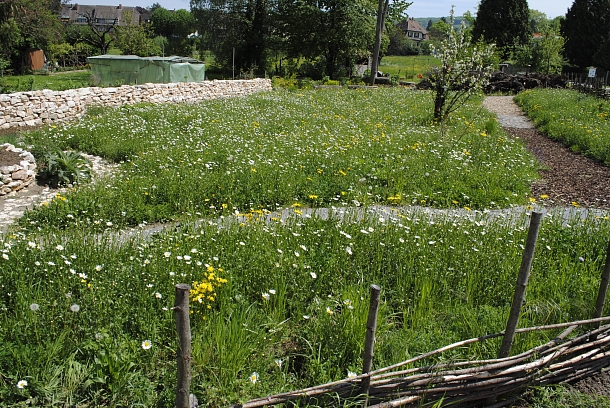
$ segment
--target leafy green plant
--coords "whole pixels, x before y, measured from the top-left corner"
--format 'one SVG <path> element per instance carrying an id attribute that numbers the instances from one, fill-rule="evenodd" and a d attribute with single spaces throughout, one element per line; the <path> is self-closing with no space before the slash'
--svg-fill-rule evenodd
<path id="1" fill-rule="evenodd" d="M 42 180 L 54 186 L 79 184 L 90 180 L 92 171 L 91 162 L 77 152 L 56 150 L 44 154 L 39 175 Z"/>

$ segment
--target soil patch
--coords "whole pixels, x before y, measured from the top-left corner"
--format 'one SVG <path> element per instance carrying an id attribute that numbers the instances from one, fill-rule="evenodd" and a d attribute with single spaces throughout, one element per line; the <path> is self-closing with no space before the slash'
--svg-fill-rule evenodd
<path id="1" fill-rule="evenodd" d="M 7 149 L 0 149 L 0 167 L 9 166 L 16 165 L 14 164 L 19 164 L 22 159 L 19 153 L 14 152 L 6 150 Z"/>

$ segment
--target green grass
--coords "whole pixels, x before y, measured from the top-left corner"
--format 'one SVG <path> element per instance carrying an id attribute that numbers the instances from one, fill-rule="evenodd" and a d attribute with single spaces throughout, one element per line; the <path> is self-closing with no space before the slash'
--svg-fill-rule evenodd
<path id="1" fill-rule="evenodd" d="M 91 85 L 91 71 L 86 70 L 84 71 L 71 71 L 46 75 L 5 76 L 3 80 L 5 85 L 19 91 L 30 90 L 41 90 L 46 89 L 58 91 L 83 87 L 87 87 Z"/>
<path id="2" fill-rule="evenodd" d="M 574 152 L 579 152 L 604 164 L 610 166 L 610 102 L 569 90 L 540 89 L 521 93 L 516 96 L 515 100 L 533 121 L 541 131 L 571 148 Z"/>
<path id="3" fill-rule="evenodd" d="M 389 365 L 459 340 L 503 330 L 526 236 L 527 213 L 523 208 L 512 216 L 489 218 L 483 210 L 529 203 L 528 186 L 535 176 L 537 165 L 519 142 L 508 140 L 493 118 L 480 112 L 478 102 L 465 106 L 443 130 L 431 123 L 431 94 L 392 89 L 352 91 L 281 91 L 191 105 L 142 105 L 113 109 L 92 109 L 78 122 L 27 134 L 25 142 L 42 151 L 45 146 L 73 147 L 121 162 L 117 175 L 71 191 L 26 214 L 17 227 L 0 238 L 0 406 L 36 405 L 91 406 L 174 406 L 176 334 L 172 311 L 175 283 L 213 284 L 200 301 L 192 300 L 193 393 L 208 406 L 218 406 L 335 380 L 360 371 L 370 284 L 379 284 L 383 290 L 377 334 L 374 368 Z M 520 326 L 570 321 L 591 316 L 610 231 L 608 219 L 592 217 L 562 223 L 559 217 L 544 217 Z M 442 354 L 421 364 L 450 360 L 495 357 L 500 342 L 495 340 Z M 182 225 L 151 237 L 137 232 L 118 240 L 115 229 L 178 218 Z M 365 218 L 349 214 L 325 219 L 308 215 L 305 207 L 356 207 L 367 209 Z M 513 349 L 515 354 L 556 336 L 556 331 L 518 336 Z M 449 208 L 456 211 L 437 216 L 405 211 L 410 204 Z M 291 215 L 283 220 L 271 212 L 281 208 Z M 371 206 L 384 204 L 385 213 L 371 212 Z M 15 386 L 22 380 L 29 382 L 25 389 Z"/>
<path id="4" fill-rule="evenodd" d="M 577 391 L 568 386 L 555 386 L 557 387 L 538 388 L 534 390 L 532 400 L 530 404 L 531 408 L 588 408 L 590 407 L 605 408 L 610 408 L 610 398 L 605 396 L 589 395 Z"/>
<path id="5" fill-rule="evenodd" d="M 361 204 L 414 204 L 446 208 L 496 208 L 527 202 L 530 182 L 537 177 L 535 160 L 519 142 L 507 138 L 492 116 L 479 108 L 478 101 L 465 107 L 443 131 L 432 124 L 432 94 L 397 90 L 314 90 L 297 93 L 282 91 L 260 94 L 252 97 L 211 101 L 201 105 L 126 106 L 119 109 L 92 109 L 83 121 L 29 134 L 25 143 L 34 145 L 35 154 L 45 146 L 74 149 L 97 154 L 122 164 L 120 176 L 101 184 L 85 186 L 72 195 L 68 204 L 50 205 L 23 218 L 22 226 L 32 228 L 79 226 L 92 220 L 100 221 L 91 228 L 103 228 L 110 221 L 114 228 L 182 218 L 198 213 L 206 217 L 258 210 L 274 210 L 298 203 L 313 207 Z"/>
<path id="6" fill-rule="evenodd" d="M 379 68 L 384 74 L 389 73 L 392 75 L 399 75 L 400 79 L 405 79 L 418 82 L 422 79 L 417 77 L 420 75 L 424 76 L 429 69 L 439 65 L 439 60 L 431 56 L 419 55 L 421 56 L 384 56 L 381 61 Z"/>

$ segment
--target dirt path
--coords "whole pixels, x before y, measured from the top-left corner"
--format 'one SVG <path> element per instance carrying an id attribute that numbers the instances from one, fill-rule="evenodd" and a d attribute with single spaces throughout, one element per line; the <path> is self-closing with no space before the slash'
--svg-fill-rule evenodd
<path id="1" fill-rule="evenodd" d="M 484 105 L 490 111 L 497 114 L 500 123 L 508 134 L 523 141 L 527 147 L 541 163 L 544 169 L 540 171 L 541 180 L 532 186 L 532 196 L 538 197 L 544 194 L 549 196 L 548 202 L 557 205 L 576 205 L 586 207 L 604 209 L 610 209 L 610 168 L 574 152 L 562 144 L 551 139 L 538 132 L 524 115 L 520 108 L 513 101 L 512 96 L 490 96 L 485 98 Z"/>

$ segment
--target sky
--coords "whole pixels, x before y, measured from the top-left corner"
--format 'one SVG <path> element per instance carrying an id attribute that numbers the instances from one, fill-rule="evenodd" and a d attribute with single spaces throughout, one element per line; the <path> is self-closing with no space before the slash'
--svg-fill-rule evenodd
<path id="1" fill-rule="evenodd" d="M 448 16 L 452 5 L 455 5 L 455 15 L 460 16 L 467 11 L 475 14 L 480 0 L 441 0 L 437 1 L 423 0 L 411 0 L 413 3 L 407 11 L 409 16 L 418 18 L 429 17 L 437 17 Z M 166 9 L 189 9 L 190 0 L 81 0 L 70 0 L 74 3 L 89 5 L 112 5 L 135 6 L 148 7 L 156 2 Z M 569 7 L 573 4 L 573 0 L 528 0 L 529 8 L 537 10 L 546 14 L 548 18 L 552 18 L 565 15 Z"/>

